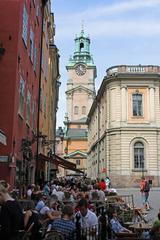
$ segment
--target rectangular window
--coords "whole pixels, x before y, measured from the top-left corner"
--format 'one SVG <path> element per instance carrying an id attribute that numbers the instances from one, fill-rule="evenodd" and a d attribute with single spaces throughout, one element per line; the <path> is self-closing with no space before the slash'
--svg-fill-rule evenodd
<path id="1" fill-rule="evenodd" d="M 40 110 L 42 110 L 42 89 L 40 89 Z"/>
<path id="2" fill-rule="evenodd" d="M 32 62 L 33 62 L 34 50 L 34 33 L 32 29 L 32 27 L 30 27 L 30 57 Z"/>
<path id="3" fill-rule="evenodd" d="M 21 77 L 20 79 L 19 94 L 19 99 L 20 97 L 19 104 L 19 112 L 22 116 L 24 112 L 24 106 L 25 92 L 25 82 Z"/>
<path id="4" fill-rule="evenodd" d="M 46 104 L 47 106 L 46 101 L 46 96 L 44 96 L 44 116 L 46 119 L 46 109 L 47 107 Z"/>
<path id="5" fill-rule="evenodd" d="M 28 91 L 27 96 L 26 109 L 26 119 L 28 123 L 30 123 L 31 109 L 31 96 L 30 91 Z"/>
<path id="6" fill-rule="evenodd" d="M 142 99 L 142 94 L 141 94 L 135 93 L 137 94 L 133 94 L 132 97 L 133 111 L 133 116 L 143 116 L 143 112 Z"/>
<path id="7" fill-rule="evenodd" d="M 36 130 L 36 103 L 37 102 L 33 101 L 32 110 L 32 129 L 35 130 Z"/>
<path id="8" fill-rule="evenodd" d="M 23 26 L 22 33 L 22 37 L 27 48 L 27 43 L 28 29 L 28 15 L 27 10 L 24 4 L 23 13 Z"/>
<path id="9" fill-rule="evenodd" d="M 34 52 L 34 70 L 36 73 L 37 61 L 37 49 L 35 45 Z"/>
<path id="10" fill-rule="evenodd" d="M 44 72 L 44 52 L 42 48 L 42 60 L 41 67 Z"/>
<path id="11" fill-rule="evenodd" d="M 77 115 L 78 115 L 78 109 L 79 111 L 78 106 L 75 106 L 74 109 L 74 114 Z"/>
<path id="12" fill-rule="evenodd" d="M 76 161 L 76 165 L 80 165 L 80 160 L 78 158 Z"/>
<path id="13" fill-rule="evenodd" d="M 134 167 L 137 169 L 143 169 L 144 167 L 144 150 L 142 149 L 135 149 L 134 156 Z"/>

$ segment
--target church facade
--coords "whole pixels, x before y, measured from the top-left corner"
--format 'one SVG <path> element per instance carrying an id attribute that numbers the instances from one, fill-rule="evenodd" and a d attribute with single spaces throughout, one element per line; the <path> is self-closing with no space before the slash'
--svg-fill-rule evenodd
<path id="1" fill-rule="evenodd" d="M 75 36 L 75 48 L 73 56 L 70 57 L 68 64 L 66 67 L 68 74 L 66 97 L 67 109 L 64 123 L 65 125 L 65 134 L 63 143 L 64 153 L 64 157 L 68 160 L 72 162 L 76 163 L 78 169 L 83 170 L 85 173 L 87 169 L 87 162 L 88 143 L 87 139 L 88 131 L 86 121 L 88 113 L 96 95 L 95 90 L 96 67 L 94 64 L 93 59 L 90 52 L 90 39 L 88 35 L 87 36 L 83 29 L 82 29 L 79 35 Z"/>
<path id="2" fill-rule="evenodd" d="M 143 176 L 152 181 L 154 186 L 160 186 L 160 74 L 160 66 L 144 66 L 140 65 L 136 66 L 129 66 L 123 65 L 109 68 L 106 72 L 106 75 L 103 80 L 101 86 L 89 112 L 87 121 L 88 125 L 88 141 L 89 145 L 88 156 L 87 175 L 94 179 L 109 176 L 111 179 L 113 186 L 138 186 L 140 180 Z"/>

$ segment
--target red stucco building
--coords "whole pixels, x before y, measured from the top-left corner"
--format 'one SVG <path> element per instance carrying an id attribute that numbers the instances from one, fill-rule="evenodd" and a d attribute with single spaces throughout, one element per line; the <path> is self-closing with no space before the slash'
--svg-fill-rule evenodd
<path id="1" fill-rule="evenodd" d="M 37 120 L 39 88 L 40 68 L 41 42 L 43 7 L 43 1 L 39 0 L 0 0 L 0 45 L 4 49 L 3 54 L 0 54 L 0 129 L 5 133 L 7 140 L 7 145 L 0 144 L 0 179 L 6 179 L 13 187 L 16 182 L 20 184 L 25 183 L 34 182 L 36 162 L 36 141 L 34 141 L 34 135 L 36 135 L 37 129 Z"/>

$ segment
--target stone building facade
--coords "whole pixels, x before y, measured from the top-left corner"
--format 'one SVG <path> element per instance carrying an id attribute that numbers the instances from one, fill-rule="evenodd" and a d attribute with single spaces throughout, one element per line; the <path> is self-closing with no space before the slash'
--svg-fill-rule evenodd
<path id="1" fill-rule="evenodd" d="M 88 177 L 95 178 L 109 176 L 114 186 L 137 186 L 138 183 L 142 176 L 152 180 L 155 186 L 159 185 L 160 177 L 160 74 L 159 76 L 160 66 L 144 66 L 140 65 L 136 66 L 127 66 L 123 65 L 109 68 L 106 73 L 95 100 L 88 115 L 88 140 L 89 146 L 87 171 Z"/>

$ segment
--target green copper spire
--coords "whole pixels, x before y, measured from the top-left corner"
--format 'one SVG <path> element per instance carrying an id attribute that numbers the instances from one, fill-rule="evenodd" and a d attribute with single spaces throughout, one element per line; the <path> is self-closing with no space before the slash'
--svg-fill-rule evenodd
<path id="1" fill-rule="evenodd" d="M 69 59 L 69 63 L 68 66 L 73 66 L 77 63 L 82 62 L 89 66 L 94 66 L 93 58 L 92 57 L 90 53 L 90 39 L 88 35 L 84 32 L 84 30 L 83 25 L 81 31 L 79 35 L 76 35 L 75 40 L 74 38 L 75 44 L 75 50 L 73 56 L 72 55 Z"/>

